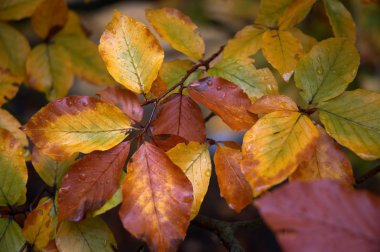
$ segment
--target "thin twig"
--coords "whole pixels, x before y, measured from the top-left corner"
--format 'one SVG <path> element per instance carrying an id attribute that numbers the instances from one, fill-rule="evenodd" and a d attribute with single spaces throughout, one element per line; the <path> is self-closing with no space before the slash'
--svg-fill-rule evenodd
<path id="1" fill-rule="evenodd" d="M 360 177 L 356 179 L 356 184 L 360 184 L 363 183 L 380 172 L 380 165 L 379 165 L 374 168 L 370 170 Z"/>

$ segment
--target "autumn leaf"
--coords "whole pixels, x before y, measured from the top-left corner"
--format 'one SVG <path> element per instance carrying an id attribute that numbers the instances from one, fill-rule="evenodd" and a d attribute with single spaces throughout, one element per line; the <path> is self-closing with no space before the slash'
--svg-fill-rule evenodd
<path id="1" fill-rule="evenodd" d="M 189 219 L 194 219 L 198 213 L 204 198 L 207 192 L 211 175 L 212 166 L 211 165 L 210 154 L 208 150 L 207 145 L 194 142 L 189 142 L 188 144 L 180 143 L 173 148 L 166 152 L 171 161 L 176 165 L 181 168 L 191 182 L 193 187 L 193 191 L 194 199 L 191 211 L 191 218 Z"/>
<path id="2" fill-rule="evenodd" d="M 26 199 L 26 184 L 28 176 L 27 168 L 23 154 L 23 149 L 19 142 L 15 138 L 8 130 L 2 129 L 0 127 L 0 206 L 6 206 L 21 205 L 25 203 Z"/>
<path id="3" fill-rule="evenodd" d="M 7 102 L 15 97 L 19 89 L 20 83 L 19 85 L 20 79 L 21 78 L 12 75 L 8 73 L 8 74 L 4 73 L 0 74 L 0 106 L 1 106 Z"/>
<path id="4" fill-rule="evenodd" d="M 26 17 L 30 17 L 38 6 L 40 5 L 43 0 L 7 0 L 5 1 L 1 1 L 0 4 L 0 20 L 18 20 L 22 19 Z"/>
<path id="5" fill-rule="evenodd" d="M 252 59 L 248 58 L 241 58 L 237 59 L 233 58 L 227 58 L 219 62 L 208 70 L 209 75 L 223 78 L 239 86 L 248 96 L 251 100 L 253 102 L 262 96 L 266 94 L 278 94 L 278 87 L 277 82 L 271 71 L 267 68 L 257 69 L 254 67 Z"/>
<path id="6" fill-rule="evenodd" d="M 119 214 L 124 227 L 134 236 L 145 241 L 148 245 L 151 251 L 176 251 L 178 245 L 184 238 L 189 224 L 192 204 L 193 200 L 192 185 L 180 168 L 173 164 L 164 152 L 150 143 L 145 142 L 132 157 L 128 164 L 127 171 L 127 176 L 123 184 L 123 202 Z"/>
<path id="7" fill-rule="evenodd" d="M 271 113 L 277 111 L 294 111 L 294 112 L 298 111 L 298 107 L 296 103 L 289 97 L 284 95 L 268 95 L 262 97 L 250 106 L 249 111 L 256 114 L 266 114 Z"/>
<path id="8" fill-rule="evenodd" d="M 262 45 L 262 36 L 266 29 L 252 25 L 248 25 L 241 30 L 237 32 L 234 38 L 230 39 L 226 45 L 223 51 L 223 58 L 227 59 L 230 58 L 246 58 L 250 56 L 255 54 L 257 51 L 261 49 Z"/>
<path id="9" fill-rule="evenodd" d="M 318 42 L 315 38 L 306 34 L 298 28 L 295 27 L 290 30 L 289 30 L 295 38 L 296 38 L 301 42 L 303 49 L 304 52 L 306 53 L 310 51 L 314 45 L 316 45 Z"/>
<path id="10" fill-rule="evenodd" d="M 295 77 L 296 86 L 301 90 L 300 94 L 303 99 L 310 104 L 328 100 L 337 96 L 343 92 L 351 81 L 355 78 L 359 63 L 359 55 L 355 47 L 347 40 L 340 38 L 331 38 L 318 43 L 299 63 L 296 70 Z"/>
<path id="11" fill-rule="evenodd" d="M 294 0 L 275 0 L 277 1 L 269 0 L 261 0 L 257 17 L 255 21 L 256 24 L 258 24 L 269 27 L 273 27 L 278 26 L 278 21 L 283 15 L 293 1 Z"/>
<path id="12" fill-rule="evenodd" d="M 49 100 L 53 100 L 64 97 L 68 92 L 74 81 L 74 76 L 71 63 L 70 58 L 64 48 L 57 44 L 40 44 L 32 50 L 26 61 L 27 83 L 33 88 L 45 94 Z"/>
<path id="13" fill-rule="evenodd" d="M 166 152 L 167 151 L 173 148 L 178 144 L 181 143 L 186 143 L 186 144 L 190 141 L 188 141 L 182 137 L 181 137 L 177 135 L 170 135 L 167 134 L 163 135 L 155 135 L 152 141 L 154 144 L 155 145 L 161 149 Z"/>
<path id="14" fill-rule="evenodd" d="M 335 37 L 342 37 L 346 38 L 354 44 L 356 40 L 356 26 L 354 21 L 350 13 L 340 1 L 336 0 L 325 0 L 323 1 L 325 8 L 325 10 L 329 20 L 330 24 L 332 27 Z"/>
<path id="15" fill-rule="evenodd" d="M 59 208 L 58 217 L 59 223 L 63 220 L 78 221 L 86 217 L 89 213 L 102 207 L 105 202 L 112 197 L 119 187 L 119 179 L 128 156 L 130 147 L 130 142 L 124 142 L 109 150 L 105 151 L 96 151 L 89 154 L 72 165 L 62 181 L 62 186 L 59 191 L 58 198 L 58 202 Z"/>
<path id="16" fill-rule="evenodd" d="M 249 204 L 252 202 L 252 197 L 253 197 L 251 188 L 249 184 L 245 179 L 243 174 L 240 168 L 240 163 L 242 159 L 242 155 L 239 149 L 232 148 L 218 145 L 214 157 L 215 169 L 218 181 L 221 196 L 225 198 L 230 208 L 234 209 L 237 212 L 239 212 Z"/>
<path id="17" fill-rule="evenodd" d="M 41 203 L 34 209 L 28 215 L 24 223 L 23 232 L 24 236 L 28 242 L 30 244 L 37 249 L 41 249 L 45 247 L 49 242 L 51 233 L 53 232 L 53 223 L 52 216 L 50 216 L 50 212 L 53 205 L 52 200 L 48 200 Z"/>
<path id="18" fill-rule="evenodd" d="M 325 127 L 328 134 L 338 141 L 342 145 L 348 148 L 364 159 L 369 160 L 380 158 L 380 112 L 379 108 L 380 104 L 380 94 L 365 90 L 360 89 L 353 91 L 346 91 L 341 95 L 329 101 L 322 103 L 318 106 L 320 119 Z"/>
<path id="19" fill-rule="evenodd" d="M 201 111 L 198 105 L 189 97 L 184 95 L 178 94 L 172 94 L 162 102 L 159 106 L 159 111 L 156 119 L 153 123 L 151 127 L 154 135 L 167 134 L 177 135 L 189 141 L 194 141 L 202 143 L 206 140 L 206 134 L 205 125 Z"/>
<path id="20" fill-rule="evenodd" d="M 380 217 L 380 198 L 365 191 L 356 191 L 336 182 L 323 180 L 325 181 L 301 182 L 292 182 L 271 193 L 255 201 L 255 205 L 258 207 L 260 214 L 268 225 L 276 235 L 278 241 L 284 251 L 378 251 L 380 247 L 378 240 L 380 233 L 380 225 L 377 224 Z"/>
<path id="21" fill-rule="evenodd" d="M 302 45 L 300 41 L 288 31 L 276 30 L 267 30 L 263 35 L 263 47 L 262 49 L 265 57 L 268 61 L 274 68 L 278 70 L 284 80 L 288 82 L 292 76 L 297 64 L 301 57 L 303 53 Z"/>
<path id="22" fill-rule="evenodd" d="M 202 58 L 204 54 L 205 48 L 204 42 L 198 33 L 197 30 L 198 27 L 194 24 L 190 18 L 178 10 L 173 8 L 163 8 L 161 9 L 154 9 L 146 10 L 146 17 L 160 36 L 170 44 L 174 49 L 183 53 L 194 60 L 198 60 Z"/>
<path id="23" fill-rule="evenodd" d="M 68 9 L 66 4 L 64 0 L 44 0 L 36 9 L 33 14 L 31 18 L 31 24 L 34 30 L 41 38 L 45 38 L 55 33 L 64 26 L 68 19 Z"/>
<path id="24" fill-rule="evenodd" d="M 25 242 L 25 238 L 23 236 L 21 228 L 19 226 L 16 221 L 15 221 L 11 218 L 0 218 L 0 251 L 16 251 L 14 252 L 20 251 Z"/>
<path id="25" fill-rule="evenodd" d="M 216 114 L 230 127 L 234 130 L 239 131 L 246 130 L 252 127 L 257 120 L 257 116 L 249 112 L 248 109 L 251 105 L 251 102 L 247 95 L 236 85 L 221 78 L 215 77 L 207 77 L 194 83 L 189 86 L 189 94 L 191 98 L 200 103 L 201 103 Z"/>
<path id="26" fill-rule="evenodd" d="M 68 14 L 68 18 L 66 23 L 64 27 L 60 30 L 58 32 L 56 35 L 56 36 L 61 37 L 65 36 L 70 35 L 80 36 L 85 38 L 86 36 L 85 30 L 84 29 L 82 25 L 79 17 L 78 14 L 73 11 L 69 10 Z"/>
<path id="27" fill-rule="evenodd" d="M 289 5 L 286 10 L 283 14 L 279 19 L 279 22 L 278 22 L 280 29 L 285 30 L 290 28 L 304 20 L 304 19 L 307 15 L 316 1 L 317 0 L 293 0 Z"/>
<path id="28" fill-rule="evenodd" d="M 157 40 L 145 25 L 139 22 L 134 19 L 115 11 L 113 18 L 107 26 L 100 39 L 99 52 L 109 72 L 114 79 L 130 90 L 138 94 L 143 93 L 149 93 L 153 82 L 156 78 L 164 57 L 164 52 Z"/>
<path id="29" fill-rule="evenodd" d="M 294 173 L 290 177 L 291 180 L 308 180 L 329 179 L 333 179 L 338 181 L 349 186 L 352 186 L 354 182 L 354 178 L 350 160 L 348 158 L 344 152 L 339 146 L 325 131 L 321 126 L 317 126 L 319 133 L 319 138 L 315 149 L 312 157 L 310 160 L 302 162 Z"/>
<path id="30" fill-rule="evenodd" d="M 66 159 L 76 152 L 89 153 L 95 150 L 108 150 L 124 140 L 131 129 L 131 121 L 122 111 L 115 106 L 92 97 L 82 96 L 69 96 L 50 103 L 35 114 L 32 117 L 23 128 L 34 144 L 44 153 L 56 160 L 62 160 Z"/>
<path id="31" fill-rule="evenodd" d="M 97 91 L 97 95 L 99 95 L 100 99 L 106 102 L 113 104 L 118 107 L 131 119 L 136 122 L 140 122 L 143 118 L 143 112 L 144 112 L 139 99 L 137 95 L 128 90 L 124 89 L 114 86 L 110 86 L 105 89 L 98 92 Z"/>
<path id="32" fill-rule="evenodd" d="M 242 149 L 243 155 L 243 160 L 241 164 L 242 171 L 245 177 L 250 184 L 253 191 L 253 195 L 257 196 L 271 187 L 283 181 L 291 175 L 297 168 L 300 163 L 310 159 L 316 144 L 318 137 L 318 131 L 311 120 L 306 116 L 298 112 L 284 111 L 277 111 L 266 115 L 258 120 L 258 121 L 244 136 Z"/>
<path id="33" fill-rule="evenodd" d="M 78 222 L 72 222 L 66 221 L 61 224 L 57 233 L 56 240 L 56 244 L 60 252 L 69 252 L 73 251 L 90 252 L 95 251 L 110 252 L 114 252 L 116 247 L 116 242 L 114 237 L 111 231 L 105 222 L 100 218 L 91 218 Z"/>

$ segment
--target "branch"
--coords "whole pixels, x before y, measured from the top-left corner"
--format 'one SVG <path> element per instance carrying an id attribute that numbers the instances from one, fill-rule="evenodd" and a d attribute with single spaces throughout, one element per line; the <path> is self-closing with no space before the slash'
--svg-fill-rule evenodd
<path id="1" fill-rule="evenodd" d="M 360 177 L 356 179 L 356 184 L 360 184 L 363 183 L 380 172 L 380 165 L 378 165 L 378 166 L 370 170 Z"/>
<path id="2" fill-rule="evenodd" d="M 238 240 L 236 239 L 235 234 L 238 229 L 245 228 L 257 228 L 262 227 L 264 223 L 260 217 L 256 219 L 251 221 L 247 221 L 229 222 L 215 219 L 201 215 L 197 215 L 197 217 L 191 223 L 194 224 L 205 229 L 210 231 L 214 233 L 218 236 L 220 240 L 227 249 L 232 252 L 242 252 L 245 250 L 241 246 Z"/>

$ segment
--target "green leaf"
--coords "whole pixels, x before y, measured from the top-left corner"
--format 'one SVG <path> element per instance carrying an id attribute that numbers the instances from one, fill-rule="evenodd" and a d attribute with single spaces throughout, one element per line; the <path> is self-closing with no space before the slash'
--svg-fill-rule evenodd
<path id="1" fill-rule="evenodd" d="M 253 102 L 262 96 L 268 94 L 278 94 L 278 89 L 277 82 L 270 70 L 266 68 L 262 69 L 256 69 L 253 64 L 252 60 L 248 58 L 242 59 L 228 58 L 224 59 L 208 70 L 208 74 L 212 76 L 216 76 L 221 77 L 239 86 L 248 96 Z"/>
<path id="2" fill-rule="evenodd" d="M 45 0 L 2 0 L 0 3 L 0 20 L 19 20 L 23 18 L 31 16 L 40 3 Z"/>
<path id="3" fill-rule="evenodd" d="M 326 129 L 326 131 L 342 145 L 348 148 L 364 159 L 369 160 L 380 158 L 380 94 L 365 90 L 358 89 L 354 91 L 346 91 L 341 95 L 327 102 L 321 103 L 318 107 L 320 111 L 320 118 Z"/>
<path id="4" fill-rule="evenodd" d="M 102 219 L 98 218 L 91 218 L 78 222 L 70 222 L 66 221 L 61 224 L 59 229 L 57 233 L 56 242 L 59 251 L 69 252 L 69 251 L 92 252 L 96 251 L 107 252 L 113 252 L 116 247 L 116 242 L 113 235 L 111 231 L 107 225 Z"/>
<path id="5" fill-rule="evenodd" d="M 315 46 L 312 49 L 299 63 L 296 70 L 295 77 L 296 86 L 302 90 L 300 94 L 303 99 L 310 104 L 325 101 L 335 97 L 342 93 L 350 82 L 355 78 L 359 63 L 359 55 L 355 47 L 348 40 L 340 38 L 330 38 L 319 43 Z"/>
<path id="6" fill-rule="evenodd" d="M 2 218 L 0 218 L 0 251 L 9 252 L 19 252 L 25 242 L 25 238 L 23 236 L 22 231 L 18 224 L 13 220 L 9 218 L 8 219 Z"/>

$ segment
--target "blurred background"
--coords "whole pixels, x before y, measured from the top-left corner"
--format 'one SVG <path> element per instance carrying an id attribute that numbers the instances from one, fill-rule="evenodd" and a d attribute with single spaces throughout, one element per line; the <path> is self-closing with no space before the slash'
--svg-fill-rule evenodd
<path id="1" fill-rule="evenodd" d="M 78 13 L 84 26 L 90 33 L 90 38 L 97 44 L 105 26 L 111 19 L 115 9 L 147 24 L 145 17 L 144 10 L 148 8 L 164 7 L 176 7 L 192 18 L 194 22 L 198 24 L 201 34 L 205 40 L 207 54 L 213 53 L 239 30 L 253 22 L 258 11 L 259 0 L 163 0 L 159 1 L 105 0 L 67 0 L 70 9 Z M 348 89 L 362 88 L 374 91 L 380 92 L 380 3 L 376 0 L 342 0 L 352 14 L 357 26 L 357 44 L 361 57 L 361 65 L 355 80 Z M 234 213 L 220 196 L 215 174 L 213 174 L 208 192 L 201 209 L 201 214 L 224 220 L 246 220 L 253 219 L 257 214 L 254 208 L 250 206 L 239 214 Z M 16 97 L 3 106 L 18 118 L 22 124 L 26 123 L 31 116 L 47 103 L 44 95 L 26 87 L 22 87 Z M 180 251 L 196 252 L 205 251 L 226 251 L 214 234 L 191 225 L 185 241 L 181 246 Z M 246 251 L 279 251 L 278 245 L 270 231 L 264 227 L 258 230 L 245 229 L 236 234 Z M 321 1 L 317 1 L 311 12 L 299 28 L 320 41 L 333 35 Z M 143 244 L 131 236 L 122 226 L 118 218 L 118 207 L 106 213 L 103 217 L 113 231 L 118 243 L 119 251 L 139 251 Z M 208 137 L 217 140 L 232 140 L 241 143 L 243 132 L 232 132 L 220 119 L 214 117 L 207 123 Z M 346 150 L 352 162 L 355 175 L 359 176 L 380 163 L 361 160 L 350 151 Z M 93 95 L 102 88 L 77 79 L 69 94 Z M 29 166 L 30 178 L 28 185 L 28 196 L 33 198 L 43 183 Z M 26 21 L 14 24 L 27 35 L 32 46 L 40 42 Z M 292 81 L 287 84 L 277 77 L 281 92 L 298 100 L 297 91 Z M 360 186 L 380 195 L 380 175 Z M 184 57 L 170 48 L 167 43 L 161 40 L 161 43 L 165 50 L 165 60 Z M 270 67 L 260 52 L 255 57 L 256 67 Z M 209 112 L 204 108 L 204 115 L 207 116 Z M 211 148 L 212 154 L 215 149 Z"/>

